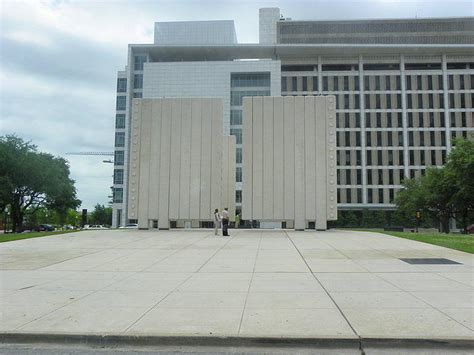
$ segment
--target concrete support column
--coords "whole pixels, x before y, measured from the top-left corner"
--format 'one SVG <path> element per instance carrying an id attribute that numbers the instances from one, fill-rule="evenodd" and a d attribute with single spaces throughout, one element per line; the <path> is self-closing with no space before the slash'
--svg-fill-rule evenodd
<path id="1" fill-rule="evenodd" d="M 322 60 L 321 56 L 318 56 L 318 62 L 317 66 L 318 74 L 318 91 L 321 95 L 323 90 L 322 85 Z"/>
<path id="2" fill-rule="evenodd" d="M 360 112 L 360 117 L 361 139 L 361 165 L 362 187 L 362 201 L 365 205 L 367 202 L 367 180 L 366 157 L 366 147 L 365 114 L 365 106 L 364 83 L 363 58 L 363 56 L 359 56 L 359 64 L 358 62 L 359 70 L 359 90 Z"/>
<path id="3" fill-rule="evenodd" d="M 409 179 L 409 158 L 408 137 L 408 133 L 407 110 L 406 86 L 405 67 L 405 60 L 404 55 L 400 55 L 400 77 L 401 89 L 402 111 L 402 118 L 403 138 L 404 176 Z"/>
<path id="4" fill-rule="evenodd" d="M 451 136 L 450 119 L 449 96 L 449 89 L 448 85 L 449 83 L 448 79 L 447 66 L 447 59 L 445 53 L 442 56 L 442 64 L 443 86 L 443 93 L 445 121 L 446 146 L 447 150 L 446 153 L 448 154 L 451 149 Z"/>

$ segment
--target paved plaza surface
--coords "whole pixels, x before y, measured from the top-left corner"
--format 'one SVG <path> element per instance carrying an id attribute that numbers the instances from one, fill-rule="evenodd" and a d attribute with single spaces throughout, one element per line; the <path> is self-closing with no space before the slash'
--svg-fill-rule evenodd
<path id="1" fill-rule="evenodd" d="M 0 333 L 21 333 L 182 336 L 267 337 L 337 339 L 384 338 L 474 340 L 474 259 L 471 254 L 376 233 L 353 231 L 306 232 L 257 230 L 231 230 L 232 237 L 216 237 L 211 230 L 178 231 L 159 231 L 116 230 L 112 231 L 90 231 L 10 242 L 0 244 Z M 446 258 L 460 264 L 408 264 L 399 258 Z"/>

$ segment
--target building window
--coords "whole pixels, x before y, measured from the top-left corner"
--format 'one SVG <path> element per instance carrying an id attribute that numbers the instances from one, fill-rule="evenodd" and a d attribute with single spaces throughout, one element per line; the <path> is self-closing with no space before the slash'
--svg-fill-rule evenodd
<path id="1" fill-rule="evenodd" d="M 317 76 L 313 76 L 313 82 L 312 87 L 313 91 L 318 91 L 318 78 Z"/>
<path id="2" fill-rule="evenodd" d="M 240 190 L 236 190 L 235 195 L 236 199 L 236 203 L 242 203 L 242 191 Z"/>
<path id="3" fill-rule="evenodd" d="M 241 167 L 237 167 L 236 170 L 236 182 L 242 182 L 242 169 Z"/>
<path id="4" fill-rule="evenodd" d="M 282 92 L 286 92 L 287 90 L 287 79 L 286 77 L 282 77 L 281 82 L 281 90 Z"/>
<path id="5" fill-rule="evenodd" d="M 142 98 L 143 94 L 142 92 L 137 92 L 133 93 L 133 98 Z"/>
<path id="6" fill-rule="evenodd" d="M 134 88 L 137 89 L 142 89 L 143 87 L 143 74 L 135 74 L 134 77 Z"/>
<path id="7" fill-rule="evenodd" d="M 115 128 L 118 129 L 124 129 L 125 127 L 125 114 L 116 114 L 116 123 Z"/>
<path id="8" fill-rule="evenodd" d="M 122 203 L 123 201 L 123 188 L 114 188 L 113 191 L 113 202 L 116 203 Z"/>
<path id="9" fill-rule="evenodd" d="M 242 125 L 242 111 L 240 110 L 231 110 L 230 115 L 230 124 L 233 125 Z"/>
<path id="10" fill-rule="evenodd" d="M 144 64 L 147 60 L 147 56 L 145 55 L 136 55 L 134 58 L 134 70 L 143 70 L 144 68 Z"/>
<path id="11" fill-rule="evenodd" d="M 126 110 L 126 96 L 117 96 L 116 103 L 116 110 Z"/>
<path id="12" fill-rule="evenodd" d="M 236 144 L 242 144 L 242 129 L 240 128 L 231 128 L 230 131 L 230 135 L 235 135 L 236 137 Z"/>
<path id="13" fill-rule="evenodd" d="M 124 165 L 124 151 L 115 151 L 114 158 L 114 165 L 118 165 L 119 166 Z"/>
<path id="14" fill-rule="evenodd" d="M 238 147 L 240 148 L 236 148 L 236 162 L 237 164 L 241 164 L 242 162 L 242 148 Z"/>
<path id="15" fill-rule="evenodd" d="M 125 145 L 125 133 L 123 132 L 116 132 L 115 135 L 115 147 L 124 147 Z"/>
<path id="16" fill-rule="evenodd" d="M 123 184 L 124 169 L 114 169 L 114 184 Z"/>
<path id="17" fill-rule="evenodd" d="M 117 81 L 117 92 L 123 93 L 127 91 L 127 79 L 125 78 L 118 78 Z"/>

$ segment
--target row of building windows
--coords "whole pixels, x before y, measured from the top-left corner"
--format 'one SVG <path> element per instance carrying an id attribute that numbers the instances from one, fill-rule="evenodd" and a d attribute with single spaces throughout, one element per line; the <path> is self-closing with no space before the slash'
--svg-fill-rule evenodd
<path id="1" fill-rule="evenodd" d="M 406 75 L 406 91 L 423 91 L 444 90 L 443 75 L 432 74 L 434 75 Z M 364 91 L 401 91 L 400 75 L 366 75 L 364 78 Z M 359 77 L 355 75 L 345 76 L 336 76 L 324 75 L 322 78 L 322 91 L 329 91 L 333 92 L 344 91 L 359 91 Z M 281 88 L 283 92 L 300 91 L 318 91 L 318 76 L 314 75 L 308 76 L 282 76 Z M 448 86 L 449 90 L 470 90 L 474 89 L 474 74 L 460 74 L 458 75 L 448 75 Z"/>
<path id="2" fill-rule="evenodd" d="M 414 112 L 407 112 L 407 128 L 445 128 L 445 120 L 444 111 L 422 111 Z M 369 129 L 378 128 L 403 128 L 402 112 L 367 112 L 365 115 L 365 127 Z M 340 129 L 351 128 L 360 128 L 360 113 L 356 112 L 338 112 L 337 115 L 336 127 Z M 471 111 L 458 111 L 450 113 L 451 119 L 450 127 L 456 127 L 465 128 L 473 126 Z M 232 115 L 231 120 L 232 123 Z"/>
<path id="3" fill-rule="evenodd" d="M 270 72 L 264 73 L 235 73 L 231 74 L 231 88 L 238 87 L 270 87 Z"/>
<path id="4" fill-rule="evenodd" d="M 404 162 L 404 154 L 403 150 L 371 150 L 366 152 L 366 166 L 403 166 Z"/>
<path id="5" fill-rule="evenodd" d="M 456 75 L 449 75 L 448 78 L 448 86 L 449 90 L 470 90 L 474 89 L 474 74 L 460 74 Z"/>
<path id="6" fill-rule="evenodd" d="M 445 131 L 408 131 L 408 146 L 446 146 L 446 135 Z"/>

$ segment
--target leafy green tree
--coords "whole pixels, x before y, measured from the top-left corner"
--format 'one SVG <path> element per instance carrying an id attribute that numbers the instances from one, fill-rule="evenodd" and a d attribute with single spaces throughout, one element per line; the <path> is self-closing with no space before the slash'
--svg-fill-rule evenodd
<path id="1" fill-rule="evenodd" d="M 456 218 L 461 223 L 464 228 L 469 224 L 469 218 L 472 214 L 473 209 L 474 189 L 474 142 L 467 140 L 458 140 L 448 157 L 446 165 L 442 168 L 433 168 L 427 169 L 425 176 L 414 179 L 404 180 L 403 184 L 404 188 L 397 194 L 396 202 L 402 213 L 414 216 L 417 210 L 432 217 L 439 221 L 443 232 L 449 233 L 449 222 L 450 218 Z"/>
<path id="2" fill-rule="evenodd" d="M 94 209 L 94 210 L 91 214 L 91 224 L 110 225 L 111 225 L 112 221 L 112 208 L 108 207 L 106 207 L 103 205 L 97 204 Z"/>
<path id="3" fill-rule="evenodd" d="M 22 226 L 26 213 L 35 213 L 39 208 L 44 207 L 57 211 L 64 219 L 68 209 L 78 207 L 81 201 L 76 198 L 76 190 L 74 186 L 74 182 L 70 177 L 69 167 L 66 160 L 46 153 L 38 152 L 36 146 L 14 135 L 0 136 L 0 209 L 9 206 L 12 220 L 12 230 L 15 231 Z"/>
<path id="4" fill-rule="evenodd" d="M 473 217 L 474 205 L 474 143 L 472 140 L 458 139 L 454 141 L 454 148 L 449 155 L 445 167 L 449 172 L 452 181 L 455 186 L 455 192 L 452 197 L 454 205 L 455 213 L 454 218 L 459 222 L 463 229 L 466 229 Z"/>

